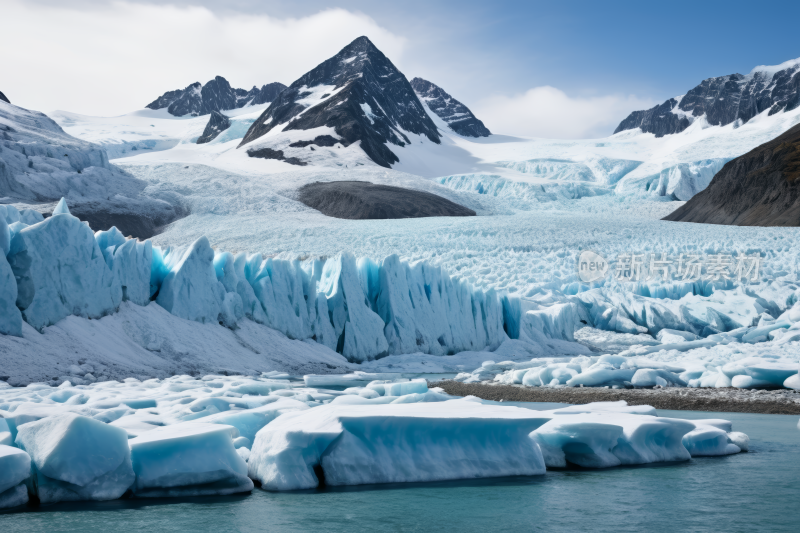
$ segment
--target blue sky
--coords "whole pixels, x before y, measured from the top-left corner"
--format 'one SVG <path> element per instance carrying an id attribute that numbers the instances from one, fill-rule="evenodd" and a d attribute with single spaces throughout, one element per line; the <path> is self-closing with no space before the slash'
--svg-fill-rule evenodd
<path id="1" fill-rule="evenodd" d="M 485 97 L 487 92 L 522 91 L 534 86 L 549 85 L 577 94 L 637 93 L 661 100 L 684 92 L 705 78 L 738 72 L 745 74 L 756 65 L 773 64 L 800 57 L 800 1 L 716 1 L 710 0 L 628 1 L 410 0 L 385 1 L 347 0 L 336 2 L 317 0 L 291 1 L 260 1 L 242 0 L 176 2 L 205 6 L 213 9 L 263 13 L 278 16 L 305 16 L 334 6 L 364 13 L 392 32 L 410 38 L 415 61 L 433 78 L 439 68 L 445 68 L 458 85 L 453 88 L 470 100 Z"/>
<path id="2" fill-rule="evenodd" d="M 685 92 L 704 78 L 737 72 L 745 74 L 758 64 L 775 64 L 800 56 L 800 41 L 797 37 L 800 2 L 684 1 L 549 1 L 475 0 L 445 1 L 400 0 L 389 2 L 356 0 L 328 1 L 178 0 L 169 3 L 133 1 L 126 4 L 94 0 L 1 1 L 8 23 L 18 27 L 52 22 L 54 33 L 62 32 L 66 9 L 76 12 L 75 24 L 87 24 L 68 35 L 90 33 L 100 26 L 120 26 L 121 32 L 107 31 L 95 41 L 119 46 L 113 54 L 87 42 L 83 47 L 66 36 L 58 46 L 76 69 L 64 69 L 63 76 L 74 82 L 89 79 L 105 89 L 93 98 L 67 89 L 61 97 L 37 95 L 37 75 L 29 76 L 19 60 L 0 74 L 2 89 L 14 102 L 14 94 L 21 94 L 25 104 L 47 110 L 57 107 L 87 113 L 117 113 L 142 105 L 160 93 L 219 73 L 241 87 L 276 80 L 289 83 L 361 32 L 368 34 L 409 77 L 422 76 L 439 84 L 469 106 L 484 112 L 487 125 L 507 128 L 508 133 L 560 137 L 583 137 L 609 134 L 627 112 Z M 215 31 L 214 19 L 223 28 L 243 27 L 243 20 L 255 21 L 246 38 L 236 34 L 237 48 L 206 52 L 204 61 L 185 58 L 198 39 L 219 39 L 232 31 Z M 21 34 L 32 61 L 55 45 L 40 41 L 42 31 Z M 173 42 L 148 35 L 150 20 L 171 21 L 176 30 Z M 552 113 L 537 113 L 516 122 L 507 116 L 519 108 L 550 108 Z M 115 82 L 126 87 L 113 104 L 102 100 Z M 196 13 L 204 9 L 214 20 L 201 23 L 180 13 Z M 561 107 L 581 110 L 563 123 L 557 124 Z M 126 33 L 123 26 L 135 24 L 141 30 Z M 288 27 L 280 42 L 268 40 Z M 147 61 L 127 53 L 138 48 Z M 115 57 L 129 68 L 126 72 L 113 63 Z M 293 55 L 295 60 L 276 59 L 276 55 Z M 101 68 L 88 66 L 103 57 Z M 92 74 L 105 66 L 106 76 Z M 314 26 L 312 38 L 302 33 Z M 251 64 L 243 60 L 248 54 L 254 56 Z M 12 61 L 5 52 L 2 62 Z"/>

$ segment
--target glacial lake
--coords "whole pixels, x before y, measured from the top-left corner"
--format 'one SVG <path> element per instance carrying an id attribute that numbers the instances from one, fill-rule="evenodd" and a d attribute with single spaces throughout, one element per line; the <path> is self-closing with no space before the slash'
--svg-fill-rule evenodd
<path id="1" fill-rule="evenodd" d="M 725 418 L 734 422 L 734 430 L 746 432 L 751 438 L 750 452 L 726 457 L 695 458 L 688 462 L 597 470 L 573 469 L 550 471 L 540 476 L 413 484 L 377 485 L 286 493 L 270 493 L 257 489 L 245 496 L 55 504 L 0 515 L 0 529 L 3 533 L 43 531 L 53 532 L 166 531 L 264 531 L 275 532 L 304 531 L 337 532 L 368 531 L 545 531 L 549 532 L 600 531 L 662 532 L 685 531 L 797 531 L 800 526 L 800 433 L 797 416 L 677 411 L 661 411 L 659 415 L 680 418 Z"/>

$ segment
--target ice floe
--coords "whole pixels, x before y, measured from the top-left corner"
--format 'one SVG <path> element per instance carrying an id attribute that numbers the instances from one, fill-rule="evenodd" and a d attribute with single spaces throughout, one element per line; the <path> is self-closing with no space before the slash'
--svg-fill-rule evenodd
<path id="1" fill-rule="evenodd" d="M 428 387 L 425 379 L 408 379 L 392 373 L 358 373 L 336 376 L 308 375 L 302 380 L 273 372 L 257 376 L 176 376 L 164 379 L 109 381 L 74 386 L 68 381 L 57 387 L 44 384 L 0 388 L 0 503 L 9 507 L 23 504 L 30 493 L 43 503 L 63 501 L 116 499 L 126 494 L 139 498 L 234 494 L 253 490 L 253 480 L 268 490 L 294 490 L 327 485 L 349 485 L 543 474 L 546 468 L 573 464 L 596 468 L 688 459 L 693 456 L 731 454 L 747 449 L 747 436 L 733 431 L 730 422 L 722 420 L 689 421 L 658 417 L 651 406 L 627 406 L 624 402 L 591 404 L 546 411 L 491 404 L 472 397 L 460 399 Z"/>

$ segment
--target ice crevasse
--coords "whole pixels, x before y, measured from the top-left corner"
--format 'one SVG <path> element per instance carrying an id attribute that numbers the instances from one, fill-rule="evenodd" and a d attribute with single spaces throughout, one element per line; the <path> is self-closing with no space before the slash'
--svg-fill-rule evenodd
<path id="1" fill-rule="evenodd" d="M 94 319 L 116 312 L 122 300 L 145 306 L 153 300 L 172 314 L 185 319 L 235 328 L 243 317 L 276 329 L 293 339 L 311 339 L 341 353 L 350 361 L 361 362 L 392 354 L 423 352 L 438 356 L 467 350 L 494 349 L 507 339 L 508 322 L 520 323 L 519 317 L 509 317 L 514 306 L 492 290 L 480 291 L 428 263 L 409 264 L 392 255 L 379 262 L 345 253 L 328 259 L 293 260 L 214 251 L 205 236 L 187 247 L 162 248 L 124 237 L 116 228 L 93 233 L 87 224 L 71 215 L 63 198 L 50 218 L 28 225 L 18 220 L 8 225 L 9 217 L 0 217 L 0 242 L 4 253 L 0 261 L 0 333 L 21 336 L 22 320 L 40 331 L 71 315 Z M 16 220 L 20 218 L 12 206 L 4 207 Z"/>

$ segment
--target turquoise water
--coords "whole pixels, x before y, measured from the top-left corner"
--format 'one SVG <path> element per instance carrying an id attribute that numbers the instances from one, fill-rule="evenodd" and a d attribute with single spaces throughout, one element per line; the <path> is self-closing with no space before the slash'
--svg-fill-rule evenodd
<path id="1" fill-rule="evenodd" d="M 247 496 L 174 500 L 123 500 L 99 503 L 59 504 L 25 512 L 0 515 L 0 529 L 3 533 L 42 531 L 106 532 L 112 531 L 267 531 L 272 532 L 297 531 L 344 532 L 361 531 L 484 531 L 512 530 L 559 532 L 590 531 L 726 531 L 800 531 L 800 434 L 797 416 L 659 411 L 660 415 L 687 419 L 718 417 L 734 421 L 734 429 L 750 435 L 752 452 L 720 458 L 699 458 L 682 463 L 594 470 L 573 469 L 548 472 L 542 476 L 418 484 L 376 485 L 344 489 L 290 493 L 268 493 L 257 489 Z"/>

